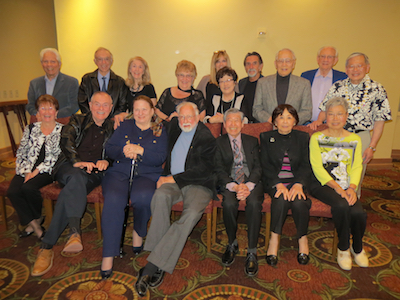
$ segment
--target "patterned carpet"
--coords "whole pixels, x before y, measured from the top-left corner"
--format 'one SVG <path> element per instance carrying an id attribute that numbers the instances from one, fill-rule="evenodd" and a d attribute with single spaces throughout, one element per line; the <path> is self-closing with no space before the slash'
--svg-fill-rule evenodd
<path id="1" fill-rule="evenodd" d="M 288 217 L 283 232 L 277 267 L 270 267 L 265 262 L 265 227 L 262 227 L 259 239 L 258 254 L 260 269 L 258 274 L 255 278 L 245 277 L 244 268 L 247 239 L 243 213 L 239 217 L 240 224 L 238 234 L 240 252 L 233 265 L 229 267 L 221 266 L 220 258 L 226 246 L 227 238 L 222 221 L 217 224 L 217 242 L 212 248 L 212 253 L 208 253 L 205 246 L 206 236 L 206 221 L 204 217 L 195 228 L 186 245 L 174 273 L 166 275 L 163 284 L 157 288 L 151 289 L 144 299 L 209 300 L 290 299 L 400 299 L 400 163 L 395 162 L 392 169 L 369 169 L 363 184 L 362 202 L 368 213 L 367 230 L 364 240 L 364 247 L 370 258 L 370 268 L 359 268 L 355 264 L 350 272 L 340 269 L 331 254 L 332 249 L 333 225 L 332 220 L 326 218 L 322 223 L 316 218 L 310 218 L 309 229 L 309 239 L 311 258 L 310 263 L 305 266 L 297 264 L 297 242 L 294 238 L 295 230 L 293 219 Z M 133 287 L 138 271 L 146 263 L 147 251 L 136 256 L 131 252 L 132 226 L 132 217 L 130 218 L 125 240 L 127 254 L 122 259 L 116 258 L 114 262 L 114 272 L 111 280 L 101 282 L 99 271 L 101 260 L 102 241 L 97 239 L 94 208 L 89 205 L 82 222 L 84 251 L 78 255 L 67 256 L 60 254 L 69 233 L 64 233 L 55 247 L 54 266 L 50 272 L 39 278 L 30 276 L 30 271 L 40 244 L 36 237 L 32 236 L 22 239 L 17 236 L 20 229 L 15 211 L 8 201 L 7 205 L 8 231 L 0 230 L 0 299 L 23 299 L 27 300 L 42 299 L 88 299 L 92 300 L 121 299 L 138 299 Z M 11 179 L 14 173 L 14 160 L 0 161 L 0 182 Z"/>

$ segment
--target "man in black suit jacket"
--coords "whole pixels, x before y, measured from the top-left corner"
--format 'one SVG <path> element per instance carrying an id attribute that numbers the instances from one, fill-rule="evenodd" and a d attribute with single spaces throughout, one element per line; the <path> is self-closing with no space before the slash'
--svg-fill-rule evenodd
<path id="1" fill-rule="evenodd" d="M 164 272 L 172 273 L 177 263 L 189 235 L 194 227 L 200 219 L 204 210 L 211 199 L 215 188 L 213 156 L 214 158 L 216 148 L 215 139 L 209 130 L 199 119 L 199 112 L 196 104 L 189 102 L 184 102 L 177 106 L 178 118 L 173 118 L 169 125 L 168 136 L 169 140 L 168 153 L 163 175 L 158 179 L 157 188 L 151 202 L 152 221 L 147 235 L 144 250 L 152 251 L 147 258 L 148 262 L 139 272 L 138 280 L 135 284 L 136 291 L 142 298 L 147 292 L 148 286 L 155 287 L 162 283 Z M 183 200 L 183 210 L 179 221 L 170 224 L 171 206 Z"/>
<path id="2" fill-rule="evenodd" d="M 78 99 L 80 111 L 84 114 L 89 112 L 89 101 L 91 97 L 95 92 L 100 91 L 106 92 L 111 96 L 113 103 L 113 109 L 109 118 L 114 117 L 115 124 L 119 125 L 119 122 L 123 120 L 126 115 L 126 111 L 128 107 L 126 98 L 128 92 L 128 88 L 125 84 L 125 80 L 121 77 L 115 74 L 111 69 L 113 62 L 113 55 L 108 49 L 101 47 L 96 50 L 94 57 L 94 61 L 98 68 L 98 69 L 83 76 L 79 88 Z"/>
<path id="3" fill-rule="evenodd" d="M 227 133 L 217 138 L 217 149 L 215 158 L 215 162 L 217 174 L 218 185 L 223 196 L 223 217 L 228 237 L 228 244 L 226 250 L 221 259 L 222 263 L 227 266 L 233 263 L 235 256 L 238 251 L 238 243 L 236 237 L 239 201 L 246 201 L 246 220 L 248 228 L 248 250 L 245 268 L 245 273 L 250 276 L 254 276 L 258 273 L 257 252 L 257 243 L 261 222 L 261 216 L 263 197 L 263 189 L 260 181 L 262 171 L 259 159 L 259 146 L 258 139 L 241 133 L 244 123 L 244 116 L 242 112 L 237 109 L 233 108 L 225 112 L 224 117 L 224 126 Z"/>

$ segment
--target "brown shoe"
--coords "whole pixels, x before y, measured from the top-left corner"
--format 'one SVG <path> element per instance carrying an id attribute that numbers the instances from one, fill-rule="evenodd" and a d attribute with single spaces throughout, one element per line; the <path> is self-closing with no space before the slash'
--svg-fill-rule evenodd
<path id="1" fill-rule="evenodd" d="M 83 249 L 83 247 L 80 234 L 76 233 L 75 233 L 71 235 L 63 250 L 63 252 L 73 253 L 77 253 L 82 251 Z"/>
<path id="2" fill-rule="evenodd" d="M 53 264 L 54 253 L 52 249 L 40 249 L 37 256 L 33 269 L 31 273 L 32 276 L 41 276 L 48 272 L 51 268 Z"/>

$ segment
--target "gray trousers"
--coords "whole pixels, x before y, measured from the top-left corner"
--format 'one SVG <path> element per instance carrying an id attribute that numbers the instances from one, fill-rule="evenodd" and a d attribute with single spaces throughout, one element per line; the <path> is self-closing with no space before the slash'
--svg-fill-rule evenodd
<path id="1" fill-rule="evenodd" d="M 197 185 L 192 185 L 186 186 L 181 190 L 176 183 L 165 183 L 155 191 L 151 203 L 152 221 L 147 235 L 144 250 L 151 252 L 147 260 L 161 269 L 171 274 L 175 267 L 189 235 L 194 227 L 200 219 L 204 211 L 212 196 L 212 192 L 207 188 Z M 170 218 L 172 206 L 180 201 L 183 201 L 183 211 L 179 220 L 171 224 Z"/>

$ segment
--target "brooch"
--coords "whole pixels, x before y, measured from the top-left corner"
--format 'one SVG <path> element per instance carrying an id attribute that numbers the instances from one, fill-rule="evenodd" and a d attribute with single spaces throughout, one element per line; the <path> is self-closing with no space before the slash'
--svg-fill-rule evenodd
<path id="1" fill-rule="evenodd" d="M 272 136 L 270 139 L 271 144 L 272 143 L 276 141 L 275 140 Z"/>

